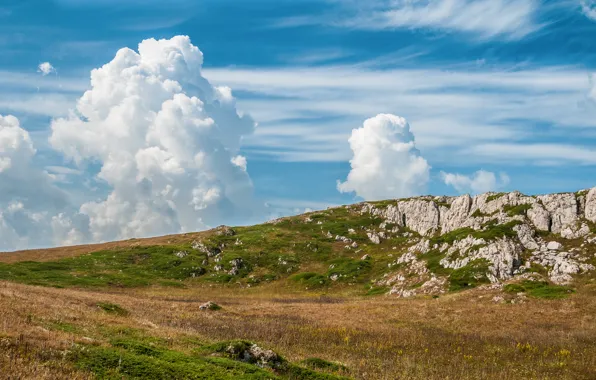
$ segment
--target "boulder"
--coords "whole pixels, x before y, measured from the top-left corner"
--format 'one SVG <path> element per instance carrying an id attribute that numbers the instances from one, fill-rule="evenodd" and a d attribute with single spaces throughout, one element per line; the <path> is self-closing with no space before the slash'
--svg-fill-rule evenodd
<path id="1" fill-rule="evenodd" d="M 216 311 L 221 309 L 221 307 L 214 302 L 210 301 L 199 306 L 199 309 L 203 311 Z"/>
<path id="2" fill-rule="evenodd" d="M 585 217 L 586 219 L 594 223 L 596 223 L 596 187 L 591 189 L 588 193 L 586 197 L 585 210 L 584 209 Z"/>

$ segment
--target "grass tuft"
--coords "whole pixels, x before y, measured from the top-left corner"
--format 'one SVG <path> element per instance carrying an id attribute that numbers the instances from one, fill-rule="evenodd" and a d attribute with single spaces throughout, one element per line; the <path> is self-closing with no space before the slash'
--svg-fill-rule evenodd
<path id="1" fill-rule="evenodd" d="M 130 314 L 127 310 L 116 304 L 110 303 L 103 303 L 101 302 L 96 305 L 102 310 L 108 313 L 113 314 L 120 316 L 127 316 Z"/>

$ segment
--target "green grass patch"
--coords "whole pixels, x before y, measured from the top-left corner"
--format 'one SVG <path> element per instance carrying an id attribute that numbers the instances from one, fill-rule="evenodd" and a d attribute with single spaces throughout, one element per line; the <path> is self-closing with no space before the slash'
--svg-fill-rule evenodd
<path id="1" fill-rule="evenodd" d="M 327 277 L 317 273 L 309 272 L 304 272 L 306 273 L 301 273 L 291 276 L 290 279 L 295 282 L 309 289 L 315 289 L 328 286 L 329 284 L 329 280 Z"/>
<path id="2" fill-rule="evenodd" d="M 87 347 L 72 354 L 71 358 L 78 368 L 91 372 L 99 378 L 108 379 L 172 379 L 252 379 L 256 380 L 277 379 L 282 378 L 256 366 L 224 358 L 215 358 L 195 357 L 174 351 L 158 349 L 142 345 L 120 344 L 114 347 L 105 348 L 101 347 Z"/>
<path id="3" fill-rule="evenodd" d="M 97 307 L 106 312 L 110 314 L 112 314 L 120 316 L 126 316 L 130 314 L 127 310 L 116 304 L 110 303 L 105 303 L 99 302 L 101 303 L 97 303 Z"/>
<path id="4" fill-rule="evenodd" d="M 480 211 L 480 209 L 478 209 L 473 212 L 471 216 L 474 217 L 484 217 L 488 216 L 488 215 Z"/>
<path id="5" fill-rule="evenodd" d="M 485 284 L 490 282 L 487 276 L 489 266 L 489 262 L 485 259 L 479 259 L 471 262 L 467 265 L 461 268 L 452 271 L 449 277 L 449 291 L 457 291 L 476 287 L 481 284 Z"/>
<path id="6" fill-rule="evenodd" d="M 512 238 L 517 236 L 517 233 L 512 229 L 523 222 L 515 220 L 504 224 L 487 223 L 484 230 L 476 231 L 472 234 L 473 238 L 482 239 L 489 241 L 504 237 L 510 237 Z"/>
<path id="7" fill-rule="evenodd" d="M 532 208 L 532 204 L 519 204 L 521 205 L 514 206 L 508 205 L 504 206 L 504 212 L 508 214 L 507 215 L 511 217 L 518 216 L 526 216 L 528 211 Z"/>
<path id="8" fill-rule="evenodd" d="M 487 197 L 487 203 L 498 199 L 506 195 L 508 193 L 500 192 L 491 195 Z"/>
<path id="9" fill-rule="evenodd" d="M 368 289 L 367 290 L 366 295 L 369 296 L 383 295 L 387 293 L 389 291 L 389 287 L 383 286 L 367 286 Z"/>
<path id="10" fill-rule="evenodd" d="M 46 324 L 46 327 L 52 330 L 56 330 L 65 332 L 70 333 L 79 333 L 82 329 L 78 326 L 74 325 L 70 323 L 59 321 L 54 321 Z"/>
<path id="11" fill-rule="evenodd" d="M 546 299 L 564 299 L 575 292 L 573 288 L 566 286 L 552 285 L 545 281 L 533 281 L 525 280 L 519 284 L 509 284 L 505 286 L 504 291 L 511 293 L 519 293 L 523 292 L 532 297 Z"/>
<path id="12" fill-rule="evenodd" d="M 443 267 L 440 263 L 441 259 L 445 258 L 445 254 L 444 254 L 437 250 L 433 250 L 419 257 L 426 261 L 426 266 L 428 270 L 432 273 L 439 275 L 450 275 L 453 271 L 452 269 Z"/>
<path id="13" fill-rule="evenodd" d="M 440 236 L 432 238 L 430 241 L 430 245 L 433 246 L 436 244 L 441 245 L 445 243 L 450 244 L 456 241 L 464 239 L 469 236 L 474 234 L 476 232 L 474 229 L 467 227 L 451 231 Z"/>
<path id="14" fill-rule="evenodd" d="M 331 261 L 329 270 L 327 272 L 327 277 L 338 276 L 338 281 L 349 281 L 351 282 L 364 280 L 372 266 L 370 260 L 357 260 L 349 258 L 340 258 Z"/>
<path id="15" fill-rule="evenodd" d="M 514 237 L 518 234 L 512 229 L 523 222 L 517 220 L 502 224 L 498 224 L 497 220 L 495 219 L 486 223 L 483 230 L 475 230 L 469 227 L 460 228 L 441 235 L 434 237 L 430 240 L 430 245 L 433 246 L 436 244 L 441 245 L 445 243 L 452 244 L 456 241 L 462 240 L 470 236 L 471 236 L 477 239 L 483 239 L 489 241 L 504 237 Z"/>
<path id="16" fill-rule="evenodd" d="M 159 284 L 167 280 L 170 284 L 203 275 L 205 271 L 201 263 L 206 256 L 185 246 L 151 246 L 107 251 L 102 251 L 65 259 L 49 262 L 21 262 L 10 264 L 0 263 L 0 279 L 34 285 L 50 286 L 62 288 L 69 287 L 121 287 L 126 288 L 147 286 L 153 284 Z M 175 254 L 181 251 L 187 252 L 185 257 L 179 257 Z"/>

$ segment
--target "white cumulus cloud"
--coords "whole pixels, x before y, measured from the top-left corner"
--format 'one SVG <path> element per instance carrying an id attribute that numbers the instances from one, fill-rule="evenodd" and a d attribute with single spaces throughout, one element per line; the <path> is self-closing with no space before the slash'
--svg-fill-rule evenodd
<path id="1" fill-rule="evenodd" d="M 469 176 L 466 175 L 441 172 L 441 177 L 444 183 L 455 188 L 459 193 L 468 193 L 477 194 L 497 190 L 509 185 L 510 180 L 506 173 L 501 173 L 497 176 L 494 172 L 480 170 Z"/>
<path id="2" fill-rule="evenodd" d="M 41 72 L 43 76 L 49 75 L 50 74 L 56 71 L 52 64 L 49 62 L 44 62 L 38 65 L 38 72 Z"/>
<path id="3" fill-rule="evenodd" d="M 398 116 L 387 114 L 380 114 L 375 117 L 365 121 L 363 127 L 353 130 L 349 142 L 353 155 L 351 161 L 351 170 L 346 181 L 342 183 L 338 181 L 338 190 L 343 193 L 354 192 L 359 196 L 367 200 L 375 200 L 413 196 L 421 193 L 425 190 L 429 180 L 430 167 L 426 160 L 421 156 L 415 145 L 415 139 L 406 120 Z"/>
<path id="4" fill-rule="evenodd" d="M 241 139 L 254 131 L 255 121 L 237 111 L 231 88 L 212 86 L 202 75 L 203 54 L 185 35 L 166 40 L 147 39 L 138 44 L 138 52 L 128 48 L 119 50 L 112 61 L 91 72 L 91 88 L 79 99 L 76 109 L 69 117 L 56 119 L 52 123 L 51 145 L 79 165 L 88 162 L 100 163 L 101 168 L 97 176 L 113 189 L 106 199 L 81 205 L 80 212 L 87 217 L 93 240 L 100 241 L 197 230 L 222 223 L 245 221 L 259 211 L 252 197 L 253 185 L 246 170 L 247 162 L 239 153 Z M 69 227 L 69 222 L 58 219 L 56 225 Z"/>

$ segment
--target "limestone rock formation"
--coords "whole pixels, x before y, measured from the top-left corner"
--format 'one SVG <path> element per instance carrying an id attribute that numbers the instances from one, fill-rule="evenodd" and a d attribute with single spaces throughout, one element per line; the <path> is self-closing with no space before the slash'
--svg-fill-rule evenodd
<path id="1" fill-rule="evenodd" d="M 450 270 L 457 270 L 475 263 L 483 263 L 487 268 L 486 276 L 493 284 L 506 281 L 538 268 L 543 268 L 549 279 L 555 283 L 564 284 L 571 282 L 574 275 L 594 270 L 594 265 L 590 264 L 596 257 L 596 188 L 570 193 L 528 196 L 519 192 L 482 194 L 474 197 L 467 195 L 456 197 L 421 197 L 387 202 L 362 204 L 360 212 L 383 218 L 381 229 L 390 223 L 399 227 L 391 231 L 369 231 L 368 236 L 372 243 L 379 244 L 405 228 L 413 233 L 410 237 L 411 245 L 390 267 L 394 266 L 407 268 L 379 282 L 392 288 L 391 293 L 406 297 L 425 292 L 423 286 L 415 290 L 407 288 L 406 274 L 433 284 L 441 282 L 428 273 L 423 262 L 424 255 L 432 253 L 441 257 L 440 265 Z M 573 252 L 567 249 L 568 244 L 579 245 Z"/>

